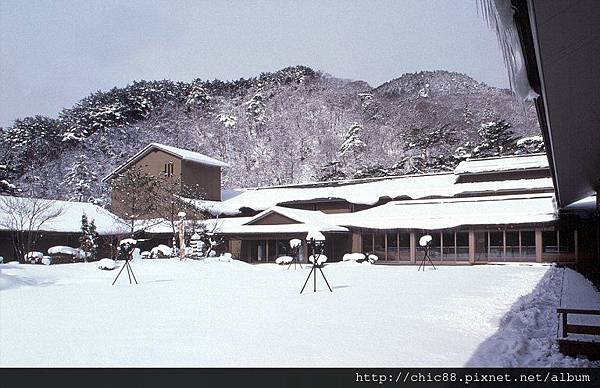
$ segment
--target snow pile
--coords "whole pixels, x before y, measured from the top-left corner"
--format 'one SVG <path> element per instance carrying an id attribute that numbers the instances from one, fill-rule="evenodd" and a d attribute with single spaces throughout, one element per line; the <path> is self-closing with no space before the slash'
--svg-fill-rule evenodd
<path id="1" fill-rule="evenodd" d="M 28 252 L 24 257 L 24 258 L 26 262 L 37 263 L 41 261 L 41 258 L 42 260 L 44 256 L 42 252 L 32 251 L 33 252 Z"/>
<path id="2" fill-rule="evenodd" d="M 307 233 L 306 239 L 307 241 L 310 240 L 314 239 L 316 241 L 324 241 L 326 240 L 325 237 L 320 231 L 312 230 Z"/>
<path id="3" fill-rule="evenodd" d="M 150 253 L 150 257 L 153 258 L 165 258 L 170 257 L 174 254 L 173 253 L 172 249 L 166 245 L 161 244 L 151 249 Z"/>
<path id="4" fill-rule="evenodd" d="M 326 262 L 328 258 L 327 257 L 327 256 L 320 254 L 322 255 L 317 255 L 317 265 L 320 265 Z M 315 261 L 315 256 L 311 255 L 310 255 L 308 259 L 311 263 L 314 263 Z"/>
<path id="5" fill-rule="evenodd" d="M 293 257 L 287 256 L 281 256 L 277 258 L 276 257 L 275 263 L 280 265 L 287 264 L 291 263 L 293 261 Z"/>
<path id="6" fill-rule="evenodd" d="M 66 246 L 54 246 L 48 249 L 48 254 L 52 255 L 61 254 L 75 256 L 79 256 L 79 249 Z"/>
<path id="7" fill-rule="evenodd" d="M 366 258 L 366 256 L 364 254 L 360 253 L 348 253 L 344 254 L 342 261 L 352 261 L 361 262 L 365 260 Z"/>
<path id="8" fill-rule="evenodd" d="M 119 245 L 126 245 L 124 244 L 132 245 L 136 245 L 138 241 L 132 238 L 127 238 L 122 240 L 119 243 Z"/>
<path id="9" fill-rule="evenodd" d="M 379 259 L 377 255 L 371 254 L 370 253 L 367 257 L 367 261 L 372 264 L 376 262 Z"/>
<path id="10" fill-rule="evenodd" d="M 45 256 L 41 259 L 41 263 L 44 265 L 50 265 L 52 261 L 51 257 L 47 256 Z"/>
<path id="11" fill-rule="evenodd" d="M 291 239 L 289 242 L 291 249 L 299 247 L 302 245 L 302 241 L 299 239 Z"/>
<path id="12" fill-rule="evenodd" d="M 116 267 L 116 263 L 114 260 L 107 258 L 102 258 L 98 263 L 98 268 L 102 270 L 112 270 Z"/>
<path id="13" fill-rule="evenodd" d="M 518 140 L 516 144 L 518 146 L 522 146 L 526 145 L 530 143 L 537 142 L 542 142 L 543 144 L 543 140 L 542 136 L 532 136 L 530 137 L 525 137 Z"/>
<path id="14" fill-rule="evenodd" d="M 592 364 L 587 359 L 568 357 L 559 352 L 558 345 L 556 341 L 558 324 L 556 309 L 560 304 L 563 269 L 552 267 L 547 272 L 531 293 L 520 298 L 502 318 L 499 330 L 480 345 L 467 363 L 467 367 L 555 367 L 559 366 L 580 367 L 587 367 Z"/>

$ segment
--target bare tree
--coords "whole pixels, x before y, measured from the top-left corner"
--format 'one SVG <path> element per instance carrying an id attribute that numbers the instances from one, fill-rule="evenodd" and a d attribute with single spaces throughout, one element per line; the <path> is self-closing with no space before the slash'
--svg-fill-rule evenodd
<path id="1" fill-rule="evenodd" d="M 124 172 L 113 179 L 110 183 L 113 193 L 113 210 L 118 209 L 118 213 L 123 219 L 127 221 L 130 227 L 130 231 L 133 235 L 136 227 L 136 221 L 154 217 L 157 203 L 155 195 L 157 193 L 158 179 L 146 172 L 141 168 L 135 166 L 128 169 Z"/>
<path id="2" fill-rule="evenodd" d="M 63 214 L 63 208 L 58 205 L 56 201 L 36 198 L 24 197 L 20 197 L 0 196 L 0 225 L 13 232 L 13 236 L 14 248 L 20 262 L 24 262 L 26 253 L 34 251 L 42 227 Z"/>

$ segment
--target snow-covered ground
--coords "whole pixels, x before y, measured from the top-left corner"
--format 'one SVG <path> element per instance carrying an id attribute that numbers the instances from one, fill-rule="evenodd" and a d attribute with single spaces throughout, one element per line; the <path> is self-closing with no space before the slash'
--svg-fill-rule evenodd
<path id="1" fill-rule="evenodd" d="M 562 269 L 539 265 L 448 266 L 419 273 L 414 266 L 381 266 L 348 262 L 325 265 L 324 271 L 333 289 L 331 294 L 322 279 L 318 277 L 318 292 L 312 293 L 312 279 L 303 295 L 298 294 L 309 271 L 268 264 L 253 266 L 238 261 L 222 262 L 213 258 L 206 262 L 170 260 L 134 260 L 131 265 L 140 284 L 130 286 L 124 272 L 116 286 L 110 286 L 118 270 L 99 270 L 97 262 L 48 266 L 8 264 L 0 265 L 0 366 L 408 366 L 516 365 L 521 366 L 589 366 L 588 360 L 562 356 L 554 345 L 556 317 L 554 312 L 559 300 Z"/>

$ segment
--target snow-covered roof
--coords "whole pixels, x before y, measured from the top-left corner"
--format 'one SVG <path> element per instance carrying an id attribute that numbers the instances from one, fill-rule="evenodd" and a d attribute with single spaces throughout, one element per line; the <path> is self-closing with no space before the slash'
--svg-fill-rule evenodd
<path id="1" fill-rule="evenodd" d="M 347 228 L 333 224 L 329 219 L 329 215 L 319 211 L 314 211 L 288 208 L 275 206 L 264 211 L 253 217 L 244 217 L 244 222 L 236 224 L 233 220 L 238 220 L 241 218 L 224 218 L 213 221 L 208 219 L 208 222 L 225 222 L 217 228 L 216 233 L 235 234 L 249 234 L 262 233 L 269 234 L 292 233 L 307 233 L 312 231 L 329 232 L 348 232 Z M 298 222 L 296 223 L 270 225 L 254 224 L 254 223 L 273 213 L 279 214 Z"/>
<path id="2" fill-rule="evenodd" d="M 529 170 L 549 169 L 549 164 L 546 154 L 534 154 L 530 155 L 526 155 L 505 157 L 498 157 L 474 159 L 463 161 L 455 168 L 454 172 L 456 175 L 473 174 Z"/>
<path id="3" fill-rule="evenodd" d="M 430 230 L 450 228 L 467 225 L 497 225 L 543 223 L 555 221 L 558 217 L 553 194 L 532 194 L 530 195 L 515 195 L 427 200 L 393 201 L 381 206 L 353 213 L 337 214 L 329 214 L 330 221 L 340 225 L 373 229 L 426 229 Z"/>
<path id="4" fill-rule="evenodd" d="M 597 210 L 597 202 L 596 195 L 592 195 L 572 203 L 564 207 L 564 210 L 571 211 L 577 211 L 591 214 Z"/>
<path id="5" fill-rule="evenodd" d="M 325 200 L 343 200 L 355 204 L 375 205 L 381 198 L 398 199 L 415 199 L 449 197 L 464 195 L 476 195 L 506 193 L 534 190 L 539 191 L 553 191 L 553 183 L 551 178 L 544 178 L 481 182 L 455 183 L 456 177 L 453 173 L 394 177 L 385 179 L 335 182 L 329 185 L 321 183 L 317 185 L 296 185 L 247 189 L 240 194 L 228 200 L 218 203 L 212 204 L 212 211 L 216 212 L 221 211 L 226 214 L 245 208 L 261 211 L 283 203 Z"/>
<path id="6" fill-rule="evenodd" d="M 3 204 L 14 201 L 19 206 L 31 206 L 32 201 L 38 201 L 43 204 L 47 204 L 52 203 L 51 209 L 62 209 L 62 213 L 55 218 L 49 220 L 40 226 L 40 230 L 47 232 L 80 233 L 82 215 L 85 213 L 89 221 L 94 220 L 98 233 L 102 235 L 108 235 L 126 233 L 128 232 L 127 223 L 109 211 L 101 207 L 91 203 L 81 202 L 55 201 L 43 199 L 34 199 L 26 197 L 18 197 L 0 196 L 0 230 L 10 230 L 10 220 L 9 216 L 5 211 Z"/>
<path id="7" fill-rule="evenodd" d="M 102 180 L 105 181 L 121 171 L 131 164 L 137 161 L 153 150 L 158 149 L 184 160 L 211 166 L 224 167 L 230 167 L 227 163 L 221 161 L 197 152 L 187 150 L 179 148 L 158 143 L 150 143 L 145 147 L 111 172 Z"/>

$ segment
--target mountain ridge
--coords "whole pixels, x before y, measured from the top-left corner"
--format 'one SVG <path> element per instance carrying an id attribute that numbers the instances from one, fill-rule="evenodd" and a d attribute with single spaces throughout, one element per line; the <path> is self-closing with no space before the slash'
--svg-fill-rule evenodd
<path id="1" fill-rule="evenodd" d="M 0 143 L 0 191 L 42 196 L 50 198 L 89 200 L 107 204 L 109 190 L 99 181 L 105 174 L 148 143 L 157 142 L 197 151 L 229 163 L 232 167 L 223 173 L 224 187 L 301 183 L 313 180 L 341 179 L 447 170 L 468 156 L 499 155 L 540 151 L 539 130 L 533 105 L 520 110 L 509 91 L 481 83 L 464 74 L 442 70 L 407 73 L 374 88 L 362 80 L 346 80 L 299 65 L 245 79 L 230 81 L 196 79 L 190 82 L 156 81 L 135 81 L 126 87 L 94 92 L 71 107 L 63 110 L 54 118 L 35 116 L 17 120 L 9 127 L 2 130 Z M 528 137 L 534 139 L 517 146 L 517 140 Z"/>

